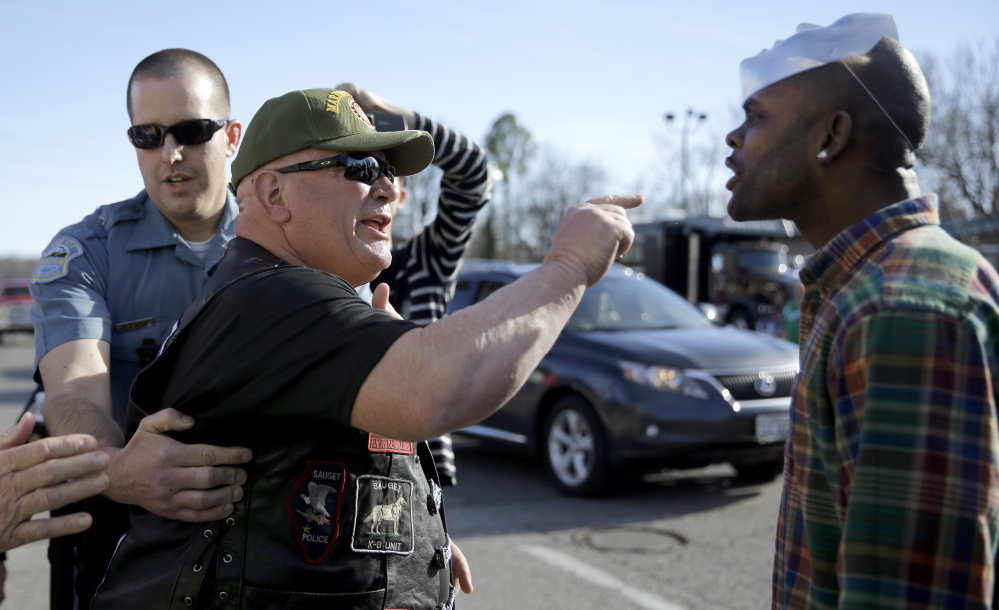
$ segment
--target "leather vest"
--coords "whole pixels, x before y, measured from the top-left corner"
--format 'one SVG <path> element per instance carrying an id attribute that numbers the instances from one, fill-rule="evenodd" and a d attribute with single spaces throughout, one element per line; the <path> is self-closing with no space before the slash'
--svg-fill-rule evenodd
<path id="1" fill-rule="evenodd" d="M 449 541 L 445 528 L 441 489 L 427 444 L 395 441 L 323 419 L 246 417 L 238 418 L 198 418 L 194 429 L 175 436 L 184 442 L 248 446 L 255 458 L 244 467 L 248 474 L 244 496 L 227 519 L 211 523 L 193 524 L 161 518 L 131 506 L 131 531 L 121 541 L 92 609 L 96 610 L 140 608 L 144 610 L 206 608 L 258 610 L 340 608 L 350 610 L 410 608 L 442 609 L 454 607 Z M 283 263 L 252 242 L 236 239 L 203 293 L 182 318 L 180 327 L 167 341 L 158 359 L 143 371 L 133 390 L 129 408 L 129 435 L 146 414 L 138 404 L 156 404 L 142 398 L 159 394 L 190 325 L 227 285 L 251 274 L 280 273 Z"/>

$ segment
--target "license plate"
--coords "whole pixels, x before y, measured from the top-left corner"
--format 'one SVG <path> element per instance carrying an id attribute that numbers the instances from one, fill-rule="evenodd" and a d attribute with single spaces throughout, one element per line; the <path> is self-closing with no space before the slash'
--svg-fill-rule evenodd
<path id="1" fill-rule="evenodd" d="M 763 414 L 756 416 L 756 438 L 758 443 L 770 443 L 786 440 L 789 432 L 789 413 L 774 413 L 772 414 Z"/>
<path id="2" fill-rule="evenodd" d="M 756 330 L 759 332 L 772 335 L 777 336 L 779 331 L 779 324 L 775 321 L 768 321 L 760 321 L 757 323 Z"/>

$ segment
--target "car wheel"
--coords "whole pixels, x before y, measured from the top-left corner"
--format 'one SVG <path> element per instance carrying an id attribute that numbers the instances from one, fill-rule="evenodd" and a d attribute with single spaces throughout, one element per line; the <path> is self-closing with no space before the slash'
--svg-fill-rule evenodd
<path id="1" fill-rule="evenodd" d="M 606 445 L 602 425 L 590 404 L 578 396 L 568 396 L 557 401 L 548 415 L 545 427 L 544 455 L 546 468 L 559 489 L 565 494 L 581 496 L 596 496 L 606 491 L 608 476 Z"/>
<path id="2" fill-rule="evenodd" d="M 740 329 L 746 330 L 750 330 L 754 328 L 754 325 L 748 314 L 742 310 L 736 310 L 729 315 L 728 319 L 728 323 Z"/>
<path id="3" fill-rule="evenodd" d="M 737 472 L 739 479 L 749 482 L 770 482 L 783 473 L 783 460 L 749 464 L 732 464 Z"/>

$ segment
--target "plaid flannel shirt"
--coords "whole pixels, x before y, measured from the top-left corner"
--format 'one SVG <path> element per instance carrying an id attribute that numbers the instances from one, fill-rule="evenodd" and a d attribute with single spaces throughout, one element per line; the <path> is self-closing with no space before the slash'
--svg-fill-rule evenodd
<path id="1" fill-rule="evenodd" d="M 999 276 L 978 252 L 957 242 L 939 227 L 935 196 L 929 195 L 889 206 L 834 238 L 810 259 L 801 276 L 807 292 L 801 310 L 802 369 L 794 392 L 777 537 L 773 584 L 773 608 L 992 608 L 999 523 L 999 433 L 996 380 L 999 373 Z"/>

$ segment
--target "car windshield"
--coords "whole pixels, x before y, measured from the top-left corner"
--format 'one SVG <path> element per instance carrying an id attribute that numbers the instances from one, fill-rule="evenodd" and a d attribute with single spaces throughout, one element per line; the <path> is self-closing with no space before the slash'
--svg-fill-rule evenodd
<path id="1" fill-rule="evenodd" d="M 711 326 L 711 322 L 695 307 L 671 290 L 651 279 L 641 276 L 628 276 L 621 274 L 608 274 L 604 279 L 587 289 L 579 306 L 567 324 L 566 329 L 572 331 L 599 331 L 694 328 Z"/>

